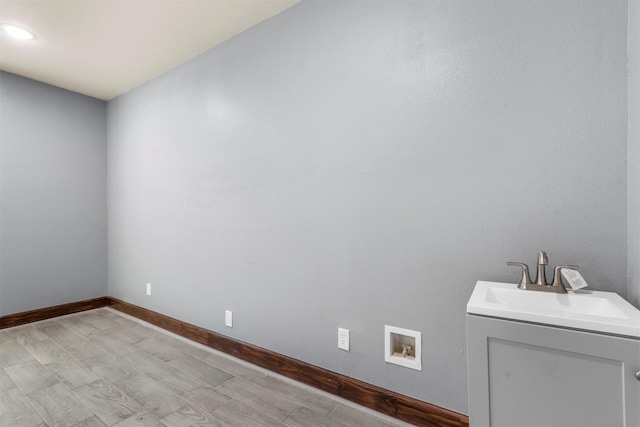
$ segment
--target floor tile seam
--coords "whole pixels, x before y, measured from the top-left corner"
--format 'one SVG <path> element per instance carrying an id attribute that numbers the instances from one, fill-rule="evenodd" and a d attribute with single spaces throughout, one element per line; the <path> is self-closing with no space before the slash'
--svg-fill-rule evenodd
<path id="1" fill-rule="evenodd" d="M 13 385 L 13 387 L 8 388 L 2 391 L 2 393 L 8 391 L 12 390 L 13 388 L 17 388 L 17 384 L 14 381 L 9 375 L 6 371 L 4 367 L 0 366 L 0 371 L 10 380 Z"/>

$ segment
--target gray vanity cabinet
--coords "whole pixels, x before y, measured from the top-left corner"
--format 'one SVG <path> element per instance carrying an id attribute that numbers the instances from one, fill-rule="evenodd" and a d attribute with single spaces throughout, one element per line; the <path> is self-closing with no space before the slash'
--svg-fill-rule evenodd
<path id="1" fill-rule="evenodd" d="M 640 339 L 588 332 L 467 314 L 467 336 L 470 426 L 475 427 L 481 426 L 502 427 L 559 427 L 563 426 L 596 427 L 614 426 L 635 427 L 640 426 L 640 381 L 635 377 L 640 368 Z"/>

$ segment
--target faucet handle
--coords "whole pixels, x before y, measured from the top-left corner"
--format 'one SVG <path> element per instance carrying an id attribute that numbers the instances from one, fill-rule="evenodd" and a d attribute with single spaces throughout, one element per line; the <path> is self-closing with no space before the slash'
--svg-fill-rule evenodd
<path id="1" fill-rule="evenodd" d="M 517 266 L 522 268 L 522 277 L 519 285 L 517 286 L 521 289 L 527 289 L 527 285 L 531 285 L 532 283 L 530 278 L 528 265 L 523 263 L 517 262 L 507 262 L 508 267 L 509 266 Z"/>
<path id="2" fill-rule="evenodd" d="M 551 286 L 565 288 L 566 293 L 566 289 L 563 283 L 561 274 L 561 270 L 564 268 L 572 269 L 574 270 L 578 270 L 580 266 L 574 265 L 559 265 L 554 268 L 554 277 L 553 282 Z"/>

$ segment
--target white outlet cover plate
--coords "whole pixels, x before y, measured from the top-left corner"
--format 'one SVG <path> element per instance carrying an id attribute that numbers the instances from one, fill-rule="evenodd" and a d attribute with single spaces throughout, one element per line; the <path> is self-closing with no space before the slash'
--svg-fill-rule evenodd
<path id="1" fill-rule="evenodd" d="M 233 325 L 233 316 L 232 311 L 226 310 L 225 313 L 225 326 L 230 327 L 234 326 Z"/>
<path id="2" fill-rule="evenodd" d="M 146 294 L 147 296 L 151 296 L 151 285 L 152 284 L 148 283 L 146 285 Z"/>
<path id="3" fill-rule="evenodd" d="M 350 349 L 350 333 L 348 329 L 340 328 L 338 328 L 338 348 L 347 351 L 351 350 Z"/>

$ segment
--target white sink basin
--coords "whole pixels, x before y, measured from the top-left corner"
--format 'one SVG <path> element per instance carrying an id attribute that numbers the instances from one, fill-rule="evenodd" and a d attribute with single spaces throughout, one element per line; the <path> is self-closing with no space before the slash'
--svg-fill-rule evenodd
<path id="1" fill-rule="evenodd" d="M 518 320 L 627 336 L 640 337 L 640 312 L 616 293 L 584 290 L 562 294 L 522 290 L 514 284 L 478 281 L 467 306 L 467 314 L 473 314 Z"/>

